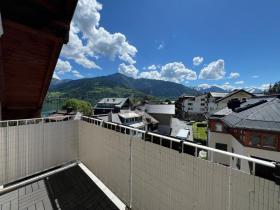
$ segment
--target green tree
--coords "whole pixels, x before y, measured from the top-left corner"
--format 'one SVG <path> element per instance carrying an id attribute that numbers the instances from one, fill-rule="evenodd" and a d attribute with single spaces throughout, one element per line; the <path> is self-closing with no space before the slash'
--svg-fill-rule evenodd
<path id="1" fill-rule="evenodd" d="M 264 93 L 269 94 L 280 94 L 280 81 L 278 82 L 277 82 L 273 85 L 270 84 L 269 89 Z"/>
<path id="2" fill-rule="evenodd" d="M 92 107 L 90 103 L 89 102 L 77 99 L 67 99 L 69 100 L 65 101 L 64 106 L 63 104 L 62 109 L 66 110 L 66 109 L 71 107 L 72 108 L 74 109 L 72 110 L 78 111 L 84 114 L 84 115 L 91 116 L 92 112 Z"/>

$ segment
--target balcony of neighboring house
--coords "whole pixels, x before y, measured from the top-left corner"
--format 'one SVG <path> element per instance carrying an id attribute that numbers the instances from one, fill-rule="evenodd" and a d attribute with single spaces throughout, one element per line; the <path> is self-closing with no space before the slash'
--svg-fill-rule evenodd
<path id="1" fill-rule="evenodd" d="M 196 144 L 118 124 L 97 119 L 85 117 L 75 121 L 70 115 L 61 117 L 6 121 L 0 121 L 0 186 L 0 209 L 124 209 L 218 209 L 265 209 L 278 210 L 280 206 L 279 175 L 280 175 L 279 164 L 240 155 Z M 230 160 L 234 158 L 249 162 L 253 169 L 252 174 L 236 169 L 232 166 L 233 161 L 227 166 L 211 162 L 212 154 L 228 156 Z M 254 168 L 257 163 L 272 169 L 275 179 L 270 180 L 259 177 L 254 174 Z M 209 154 L 209 158 L 204 156 L 200 153 Z"/>

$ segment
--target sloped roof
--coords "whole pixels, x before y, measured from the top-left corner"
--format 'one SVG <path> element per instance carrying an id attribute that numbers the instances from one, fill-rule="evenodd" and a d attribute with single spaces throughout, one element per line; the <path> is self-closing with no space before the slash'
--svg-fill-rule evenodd
<path id="1" fill-rule="evenodd" d="M 243 92 L 248 94 L 252 96 L 253 98 L 254 94 L 251 93 L 246 91 L 243 89 L 238 89 L 240 90 L 235 90 L 229 93 L 222 98 L 219 99 L 215 102 L 219 102 L 229 97 L 231 97 L 231 96 L 240 92 Z"/>
<path id="2" fill-rule="evenodd" d="M 95 108 L 99 108 L 99 105 L 109 105 L 117 107 L 120 107 L 121 108 L 125 103 L 128 99 L 129 98 L 104 98 L 102 99 L 96 104 Z M 106 107 L 102 107 L 102 109 L 104 108 Z"/>
<path id="3" fill-rule="evenodd" d="M 146 124 L 150 123 L 155 124 L 159 123 L 156 119 L 147 113 L 143 111 L 136 110 L 134 111 L 143 117 L 143 122 Z M 148 122 L 149 121 L 151 122 Z"/>
<path id="4" fill-rule="evenodd" d="M 243 128 L 263 130 L 276 131 L 280 131 L 280 99 L 276 98 L 268 98 L 264 99 L 264 98 L 259 99 L 255 98 L 257 99 L 252 99 L 242 105 L 241 108 L 242 108 L 240 112 L 233 112 L 221 119 L 222 121 L 231 127 Z"/>
<path id="5" fill-rule="evenodd" d="M 77 0 L 50 1 L 42 0 L 31 0 L 27 1 L 15 0 L 0 0 L 2 25 L 0 22 L 1 45 L 0 43 L 0 97 L 2 113 L 2 120 L 19 119 L 33 118 L 40 116 L 42 106 L 50 84 L 52 77 L 62 46 L 68 42 L 69 37 L 70 23 L 76 7 Z"/>
<path id="6" fill-rule="evenodd" d="M 173 104 L 164 105 L 160 104 L 146 104 L 145 108 L 147 112 L 147 113 L 158 114 L 171 114 L 171 115 L 175 114 L 175 105 Z"/>

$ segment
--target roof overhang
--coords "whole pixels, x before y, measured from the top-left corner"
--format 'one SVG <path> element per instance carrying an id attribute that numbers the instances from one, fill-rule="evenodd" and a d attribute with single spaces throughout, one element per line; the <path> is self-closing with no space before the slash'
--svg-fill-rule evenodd
<path id="1" fill-rule="evenodd" d="M 6 120 L 10 119 L 31 118 L 40 116 L 41 108 L 51 80 L 62 47 L 68 40 L 70 25 L 76 6 L 78 0 L 58 0 L 54 1 L 36 0 L 2 0 L 0 3 L 0 9 L 1 13 L 3 34 L 0 39 L 0 98 L 2 109 L 2 119 Z"/>

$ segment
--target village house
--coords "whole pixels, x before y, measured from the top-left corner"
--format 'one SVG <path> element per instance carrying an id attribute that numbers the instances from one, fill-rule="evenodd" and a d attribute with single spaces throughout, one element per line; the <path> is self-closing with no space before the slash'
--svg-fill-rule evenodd
<path id="1" fill-rule="evenodd" d="M 208 145 L 214 148 L 242 155 L 272 162 L 280 162 L 280 99 L 276 97 L 263 97 L 261 98 L 255 98 L 249 99 L 244 103 L 236 103 L 235 99 L 233 103 L 229 103 L 229 108 L 227 107 L 211 115 L 208 121 L 209 126 L 208 135 Z M 254 172 L 260 176 L 270 178 L 272 174 L 269 168 L 256 164 L 255 167 L 247 161 L 242 160 L 238 158 L 231 158 L 222 154 L 216 154 L 209 158 L 215 162 L 230 166 L 230 162 L 237 169 L 252 173 Z"/>
<path id="2" fill-rule="evenodd" d="M 232 99 L 239 100 L 242 102 L 246 101 L 246 100 L 251 98 L 255 96 L 255 95 L 251 93 L 244 90 L 245 89 L 241 89 L 239 90 L 235 90 L 227 94 L 223 97 L 219 99 L 216 100 L 216 110 L 220 110 L 226 107 L 227 107 L 227 103 Z M 214 109 L 213 111 L 215 111 Z"/>
<path id="3" fill-rule="evenodd" d="M 94 114 L 96 115 L 103 114 L 107 114 L 110 112 L 117 113 L 121 111 L 119 110 L 129 110 L 131 106 L 131 104 L 129 98 L 104 98 L 101 100 L 95 105 L 94 110 Z"/>

